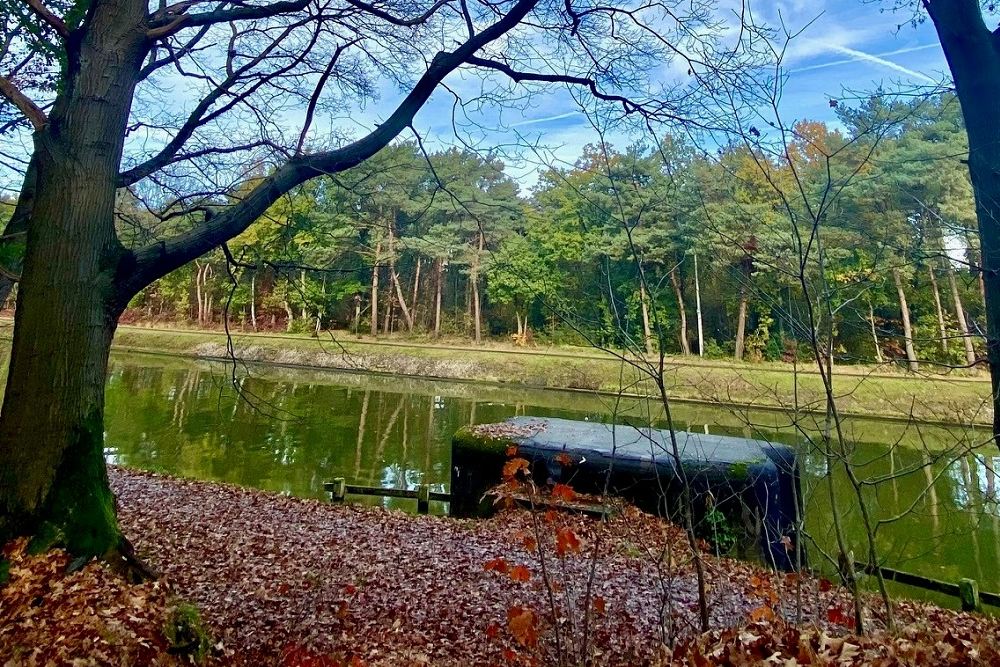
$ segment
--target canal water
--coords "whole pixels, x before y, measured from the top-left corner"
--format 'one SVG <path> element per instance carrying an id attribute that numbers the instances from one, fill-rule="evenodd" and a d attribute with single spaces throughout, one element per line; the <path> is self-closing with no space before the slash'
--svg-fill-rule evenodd
<path id="1" fill-rule="evenodd" d="M 357 484 L 409 488 L 425 483 L 442 492 L 449 489 L 451 435 L 463 425 L 492 422 L 514 415 L 548 416 L 627 423 L 657 423 L 660 415 L 641 402 L 591 394 L 351 373 L 225 364 L 152 355 L 113 354 L 107 391 L 106 455 L 109 462 L 202 479 L 222 481 L 305 497 L 324 498 L 323 482 L 339 476 Z M 885 565 L 949 581 L 972 576 L 984 590 L 1000 591 L 1000 519 L 996 471 L 1000 461 L 995 449 L 975 446 L 989 437 L 985 429 L 970 429 L 857 418 L 844 423 L 852 459 L 878 526 L 878 537 Z M 816 544 L 811 549 L 813 562 L 821 563 L 820 548 L 832 552 L 834 540 L 828 485 L 831 481 L 848 540 L 859 560 L 867 549 L 855 491 L 840 465 L 829 467 L 818 443 L 819 417 L 678 403 L 672 409 L 675 428 L 764 439 L 795 445 L 802 454 L 807 529 Z M 412 501 L 385 499 L 386 506 L 412 510 Z"/>

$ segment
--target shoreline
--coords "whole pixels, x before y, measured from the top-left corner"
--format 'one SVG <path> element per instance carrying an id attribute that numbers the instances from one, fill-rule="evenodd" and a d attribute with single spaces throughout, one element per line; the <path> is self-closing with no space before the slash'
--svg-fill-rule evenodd
<path id="1" fill-rule="evenodd" d="M 563 391 L 568 393 L 641 399 L 650 397 L 652 391 L 643 391 L 643 380 L 628 375 L 629 368 L 607 356 L 558 354 L 415 344 L 399 342 L 314 339 L 309 337 L 233 333 L 233 347 L 239 362 L 284 368 L 391 376 L 447 382 L 479 383 L 503 388 Z M 944 376 L 916 378 L 847 374 L 835 376 L 842 417 L 856 419 L 873 419 L 902 423 L 918 423 L 944 427 L 987 426 L 992 422 L 988 379 Z M 819 376 L 773 369 L 775 364 L 747 365 L 677 365 L 672 358 L 664 373 L 674 402 L 708 407 L 817 415 L 826 414 Z M 224 332 L 153 329 L 121 326 L 111 349 L 119 352 L 149 354 L 232 364 Z"/>

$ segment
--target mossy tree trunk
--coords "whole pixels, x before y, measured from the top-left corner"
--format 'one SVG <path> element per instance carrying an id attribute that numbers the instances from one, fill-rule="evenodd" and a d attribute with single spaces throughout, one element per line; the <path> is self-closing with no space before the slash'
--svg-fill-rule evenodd
<path id="1" fill-rule="evenodd" d="M 10 365 L 0 421 L 0 539 L 23 533 L 61 544 L 78 555 L 105 555 L 118 549 L 120 537 L 103 457 L 104 389 L 109 351 L 118 318 L 126 301 L 116 287 L 117 270 L 127 253 L 117 239 L 114 222 L 114 204 L 125 129 L 145 47 L 145 5 L 131 0 L 95 4 L 88 19 L 103 25 L 103 31 L 88 33 L 70 49 L 66 88 L 53 107 L 46 126 L 35 133 L 35 179 L 27 222 L 27 242 L 19 287 Z"/>

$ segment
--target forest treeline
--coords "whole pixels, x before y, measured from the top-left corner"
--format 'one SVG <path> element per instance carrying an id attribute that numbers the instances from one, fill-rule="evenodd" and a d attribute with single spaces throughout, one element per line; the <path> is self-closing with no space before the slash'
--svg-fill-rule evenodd
<path id="1" fill-rule="evenodd" d="M 731 142 L 709 150 L 689 137 L 667 136 L 654 145 L 638 144 L 619 150 L 601 141 L 586 147 L 574 164 L 546 169 L 532 188 L 522 189 L 499 157 L 456 148 L 427 154 L 418 143 L 398 143 L 351 171 L 308 182 L 280 201 L 238 239 L 147 287 L 132 302 L 125 318 L 219 326 L 226 312 L 234 329 L 310 331 L 335 327 L 377 336 L 396 332 L 563 343 L 642 347 L 679 353 L 745 359 L 787 359 L 796 354 L 796 340 L 808 338 L 806 293 L 833 318 L 837 361 L 968 364 L 975 362 L 984 309 L 973 201 L 966 165 L 967 145 L 958 103 L 947 96 L 894 105 L 874 98 L 855 108 L 838 108 L 839 129 L 816 122 L 799 122 L 776 158 L 748 142 Z M 155 216 L 123 196 L 120 227 L 139 243 L 185 226 L 184 217 Z M 812 285 L 802 290 L 799 267 L 808 201 L 836 195 L 836 201 L 820 221 L 822 245 L 808 255 Z"/>

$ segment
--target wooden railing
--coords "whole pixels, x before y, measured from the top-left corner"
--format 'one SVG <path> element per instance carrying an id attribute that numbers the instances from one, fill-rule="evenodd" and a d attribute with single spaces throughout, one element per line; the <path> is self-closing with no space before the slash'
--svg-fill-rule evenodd
<path id="1" fill-rule="evenodd" d="M 324 483 L 324 489 L 331 494 L 331 499 L 336 502 L 343 502 L 347 495 L 357 495 L 413 499 L 417 500 L 417 510 L 419 514 L 427 514 L 429 510 L 429 504 L 430 500 L 445 502 L 450 502 L 451 494 L 431 491 L 429 485 L 423 484 L 416 489 L 406 489 L 375 487 L 346 484 L 346 479 L 341 477 Z"/>

